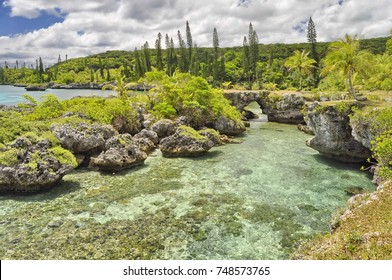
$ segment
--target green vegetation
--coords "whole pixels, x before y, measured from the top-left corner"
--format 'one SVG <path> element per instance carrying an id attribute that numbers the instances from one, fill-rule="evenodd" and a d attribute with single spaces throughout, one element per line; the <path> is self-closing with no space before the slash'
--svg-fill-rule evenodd
<path id="1" fill-rule="evenodd" d="M 69 165 L 75 168 L 79 165 L 78 164 L 73 154 L 67 150 L 64 149 L 58 146 L 57 146 L 50 149 L 49 150 L 53 155 L 61 164 L 65 165 Z"/>
<path id="2" fill-rule="evenodd" d="M 315 23 L 311 17 L 308 22 L 307 43 L 295 44 L 271 44 L 267 45 L 259 44 L 257 33 L 250 22 L 248 32 L 244 39 L 242 47 L 223 48 L 219 46 L 219 40 L 218 31 L 214 28 L 212 34 L 212 48 L 202 48 L 195 45 L 189 22 L 185 23 L 186 35 L 182 36 L 180 31 L 176 34 L 178 38 L 177 45 L 168 34 L 164 36 L 159 32 L 153 48 L 150 48 L 149 42 L 145 42 L 139 50 L 130 51 L 111 51 L 82 58 L 67 59 L 62 61 L 60 57 L 55 65 L 45 69 L 41 58 L 37 59 L 35 66 L 18 63 L 12 68 L 5 62 L 4 68 L 0 68 L 0 84 L 34 84 L 47 83 L 68 84 L 75 83 L 98 86 L 115 83 L 121 87 L 131 82 L 135 83 L 145 77 L 145 73 L 154 70 L 165 71 L 168 76 L 172 76 L 175 72 L 188 73 L 206 79 L 211 86 L 218 87 L 228 84 L 235 88 L 258 89 L 269 88 L 271 84 L 275 85 L 274 90 L 296 88 L 300 90 L 324 89 L 349 90 L 353 95 L 357 89 L 377 89 L 388 90 L 392 89 L 391 44 L 391 38 L 380 38 L 357 40 L 355 36 L 347 36 L 339 42 L 327 43 L 317 41 L 317 35 Z M 314 67 L 306 67 L 300 70 L 297 66 L 293 67 L 292 53 L 308 54 Z M 325 74 L 320 81 L 319 72 Z M 166 48 L 162 48 L 163 36 Z M 127 91 L 119 90 L 120 96 Z M 370 75 L 369 70 L 376 70 Z"/>
<path id="3" fill-rule="evenodd" d="M 309 53 L 304 51 L 304 49 L 301 53 L 300 51 L 296 50 L 293 55 L 289 57 L 285 63 L 285 67 L 287 67 L 289 71 L 296 72 L 298 72 L 297 73 L 299 77 L 299 90 L 302 90 L 302 82 L 303 78 L 310 74 L 312 69 L 316 66 L 313 65 L 317 62 L 313 59 L 308 57 Z"/>
<path id="4" fill-rule="evenodd" d="M 341 260 L 345 259 L 358 260 L 383 260 L 391 258 L 392 242 L 392 205 L 390 202 L 392 199 L 392 182 L 388 181 L 382 190 L 376 192 L 377 199 L 372 198 L 368 195 L 363 195 L 362 200 L 350 208 L 351 213 L 347 215 L 345 219 L 333 234 L 328 234 L 324 236 L 320 236 L 312 241 L 304 244 L 295 257 L 301 259 L 316 259 Z"/>
<path id="5" fill-rule="evenodd" d="M 207 138 L 204 136 L 200 134 L 194 129 L 193 128 L 188 126 L 183 125 L 179 127 L 181 137 L 182 136 L 189 137 L 195 140 L 200 141 L 205 141 Z"/>

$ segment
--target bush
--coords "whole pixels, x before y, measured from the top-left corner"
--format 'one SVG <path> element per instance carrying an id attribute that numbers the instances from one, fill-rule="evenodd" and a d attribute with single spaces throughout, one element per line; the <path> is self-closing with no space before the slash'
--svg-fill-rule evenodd
<path id="1" fill-rule="evenodd" d="M 385 132 L 376 138 L 372 143 L 372 149 L 373 155 L 378 162 L 380 166 L 380 171 L 379 175 L 383 178 L 388 179 L 392 179 L 392 130 L 390 130 Z"/>

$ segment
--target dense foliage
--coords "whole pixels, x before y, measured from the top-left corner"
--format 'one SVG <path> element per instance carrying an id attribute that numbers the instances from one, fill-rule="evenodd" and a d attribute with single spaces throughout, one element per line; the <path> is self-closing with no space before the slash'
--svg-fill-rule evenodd
<path id="1" fill-rule="evenodd" d="M 320 90 L 330 89 L 343 90 L 349 89 L 355 94 L 354 89 L 379 89 L 388 90 L 392 89 L 391 70 L 391 38 L 378 38 L 361 40 L 348 36 L 353 44 L 355 50 L 354 54 L 367 53 L 370 61 L 343 69 L 335 63 L 342 60 L 336 57 L 337 53 L 344 54 L 344 52 L 336 52 L 339 42 L 329 43 L 317 42 L 316 26 L 310 17 L 308 28 L 308 43 L 294 44 L 273 44 L 267 45 L 259 44 L 259 37 L 250 22 L 248 33 L 244 38 L 243 47 L 220 48 L 218 32 L 214 27 L 212 34 L 212 48 L 200 48 L 194 44 L 189 23 L 187 21 L 185 37 L 179 30 L 175 39 L 168 35 L 164 36 L 159 33 L 155 42 L 155 48 L 151 48 L 149 43 L 145 41 L 140 50 L 128 51 L 111 51 L 83 58 L 67 59 L 62 61 L 60 57 L 55 65 L 45 68 L 41 58 L 37 59 L 35 67 L 23 65 L 17 62 L 12 68 L 6 62 L 4 67 L 0 67 L 0 84 L 31 84 L 47 82 L 62 84 L 69 84 L 74 83 L 85 84 L 94 83 L 100 85 L 111 82 L 115 84 L 117 77 L 125 77 L 124 83 L 136 82 L 154 68 L 160 71 L 164 71 L 171 77 L 176 71 L 202 77 L 215 87 L 235 87 L 253 89 L 269 88 L 280 89 L 314 89 L 319 86 Z M 308 53 L 310 58 L 314 60 L 314 67 L 305 71 L 300 75 L 289 66 L 291 57 L 299 53 Z M 319 85 L 320 80 L 319 73 L 323 71 L 329 75 L 324 76 Z M 363 69 L 371 70 L 375 68 L 371 76 L 368 71 L 359 71 Z M 333 68 L 343 71 L 327 71 Z M 164 39 L 165 49 L 162 48 Z"/>

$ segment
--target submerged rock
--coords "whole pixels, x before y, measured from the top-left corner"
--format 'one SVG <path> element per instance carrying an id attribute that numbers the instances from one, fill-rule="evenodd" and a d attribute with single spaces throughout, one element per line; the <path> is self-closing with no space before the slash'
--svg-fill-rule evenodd
<path id="1" fill-rule="evenodd" d="M 214 142 L 207 137 L 200 134 L 192 128 L 187 126 L 180 126 L 174 134 L 161 140 L 160 145 L 160 149 L 164 157 L 195 157 L 200 156 L 205 154 L 214 146 Z"/>
<path id="2" fill-rule="evenodd" d="M 315 133 L 315 137 L 308 140 L 306 144 L 310 147 L 315 149 L 325 156 L 346 162 L 364 162 L 367 158 L 371 157 L 371 153 L 369 149 L 365 147 L 352 136 L 352 130 L 349 123 L 349 115 L 351 112 L 351 107 L 355 104 L 347 104 L 347 110 L 339 109 L 336 105 L 323 107 L 317 103 L 307 106 L 308 114 L 306 120 L 307 123 Z"/>
<path id="3" fill-rule="evenodd" d="M 0 155 L 0 192 L 10 191 L 17 192 L 35 192 L 47 189 L 55 185 L 68 173 L 77 165 L 76 160 L 70 152 L 58 147 L 52 147 L 52 144 L 47 140 L 41 140 L 35 143 L 26 137 L 20 137 L 12 143 L 6 146 Z"/>
<path id="4" fill-rule="evenodd" d="M 90 155 L 102 151 L 105 145 L 106 140 L 112 137 L 118 133 L 111 125 L 93 124 L 81 123 L 79 124 L 66 124 L 58 125 L 56 124 L 51 126 L 51 130 L 54 134 L 60 141 L 62 146 L 67 149 L 71 151 L 75 154 L 84 154 Z"/>
<path id="5" fill-rule="evenodd" d="M 141 151 L 139 147 L 132 138 L 131 134 L 120 134 L 122 135 L 117 135 L 109 139 L 105 144 L 105 150 L 97 157 L 92 157 L 89 166 L 92 168 L 105 171 L 119 171 L 124 169 L 133 167 L 137 165 L 143 164 L 148 155 L 145 152 Z"/>

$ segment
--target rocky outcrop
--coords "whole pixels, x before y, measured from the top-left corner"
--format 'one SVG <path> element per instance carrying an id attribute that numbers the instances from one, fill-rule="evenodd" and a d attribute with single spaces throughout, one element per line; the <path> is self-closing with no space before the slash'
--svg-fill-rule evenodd
<path id="1" fill-rule="evenodd" d="M 156 132 L 147 129 L 143 129 L 142 131 L 135 135 L 134 135 L 133 139 L 139 146 L 142 151 L 148 154 L 154 150 L 159 142 L 159 138 Z"/>
<path id="2" fill-rule="evenodd" d="M 213 128 L 220 132 L 219 133 L 231 136 L 237 136 L 242 134 L 245 130 L 246 129 L 244 124 L 242 121 L 240 122 L 233 120 L 221 115 L 215 120 L 213 124 Z"/>
<path id="3" fill-rule="evenodd" d="M 282 123 L 303 124 L 305 123 L 303 114 L 301 112 L 305 103 L 303 96 L 299 93 L 285 93 L 287 94 L 279 95 L 271 94 L 265 98 L 261 102 L 261 106 L 263 113 L 267 115 L 269 121 Z"/>
<path id="4" fill-rule="evenodd" d="M 35 143 L 26 137 L 18 137 L 12 144 L 8 145 L 1 151 L 0 160 L 0 192 L 10 191 L 15 192 L 35 192 L 47 189 L 55 185 L 61 180 L 63 176 L 72 171 L 77 164 L 75 159 L 71 153 L 59 147 L 52 147 L 51 143 L 47 140 L 41 140 Z"/>
<path id="5" fill-rule="evenodd" d="M 171 135 L 175 133 L 177 128 L 176 124 L 172 121 L 168 119 L 163 119 L 158 121 L 151 126 L 151 130 L 155 132 L 158 135 L 159 139 L 162 139 Z"/>
<path id="6" fill-rule="evenodd" d="M 64 124 L 60 125 L 56 124 L 51 126 L 51 130 L 54 134 L 60 141 L 62 146 L 66 149 L 71 151 L 75 154 L 91 155 L 98 152 L 102 151 L 104 149 L 106 141 L 117 134 L 117 132 L 113 127 L 109 125 L 96 124 L 78 123 L 80 124 Z"/>
<path id="7" fill-rule="evenodd" d="M 132 138 L 131 134 L 121 134 L 113 137 L 106 141 L 104 151 L 101 152 L 98 157 L 91 157 L 89 166 L 94 169 L 105 171 L 118 171 L 136 166 L 144 163 L 145 159 L 147 158 L 147 154 L 139 149 L 139 147 Z"/>
<path id="8" fill-rule="evenodd" d="M 364 146 L 351 135 L 352 129 L 350 126 L 349 115 L 351 112 L 351 108 L 355 104 L 347 104 L 346 108 L 341 108 L 337 106 L 322 106 L 316 102 L 307 106 L 308 113 L 306 119 L 307 124 L 315 132 L 315 137 L 307 141 L 307 145 L 318 151 L 325 156 L 346 162 L 362 162 L 371 156 L 370 150 Z"/>
<path id="9" fill-rule="evenodd" d="M 174 134 L 161 140 L 160 145 L 160 149 L 164 157 L 195 157 L 200 156 L 205 154 L 214 146 L 214 142 L 207 137 L 200 134 L 192 128 L 187 126 L 180 126 Z"/>
<path id="10" fill-rule="evenodd" d="M 269 95 L 269 91 L 227 91 L 225 92 L 224 93 L 224 97 L 230 101 L 232 105 L 236 107 L 239 111 L 243 111 L 246 106 L 253 102 L 257 102 L 261 106 L 264 99 Z"/>
<path id="11" fill-rule="evenodd" d="M 264 113 L 268 116 L 268 120 L 273 122 L 286 123 L 303 124 L 305 123 L 303 115 L 301 112 L 305 103 L 305 101 L 301 93 L 295 93 L 275 94 L 268 91 L 229 91 L 224 93 L 225 98 L 230 99 L 231 104 L 236 107 L 239 111 L 244 112 L 244 108 L 252 102 L 257 102 Z M 246 119 L 252 118 L 253 115 L 248 115 Z"/>

